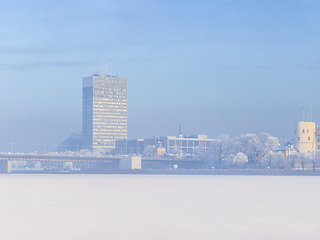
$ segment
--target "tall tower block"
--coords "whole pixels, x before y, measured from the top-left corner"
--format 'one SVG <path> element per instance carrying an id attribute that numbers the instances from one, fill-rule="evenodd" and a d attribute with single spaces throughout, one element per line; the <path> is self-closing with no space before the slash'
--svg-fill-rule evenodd
<path id="1" fill-rule="evenodd" d="M 95 150 L 110 152 L 115 148 L 115 141 L 118 140 L 127 138 L 127 78 L 118 77 L 111 75 L 95 74 L 91 76 L 83 78 L 83 90 L 82 113 L 82 135 L 83 147 L 84 149 Z"/>
<path id="2" fill-rule="evenodd" d="M 316 143 L 317 145 L 315 130 L 316 132 L 316 127 L 314 122 L 306 122 L 302 121 L 304 122 L 295 122 L 294 125 L 294 143 L 293 145 L 295 149 L 299 152 L 303 152 L 308 153 L 316 149 Z"/>

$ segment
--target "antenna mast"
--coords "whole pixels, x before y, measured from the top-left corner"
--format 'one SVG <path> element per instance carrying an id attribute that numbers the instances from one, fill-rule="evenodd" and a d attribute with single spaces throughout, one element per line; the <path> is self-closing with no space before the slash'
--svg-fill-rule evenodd
<path id="1" fill-rule="evenodd" d="M 303 123 L 304 121 L 304 104 L 303 106 Z"/>
<path id="2" fill-rule="evenodd" d="M 109 59 L 109 75 L 111 76 L 112 75 L 111 68 L 111 59 Z"/>
<path id="3" fill-rule="evenodd" d="M 101 65 L 100 56 L 99 59 L 99 74 L 101 74 Z"/>
<path id="4" fill-rule="evenodd" d="M 309 109 L 310 107 L 309 111 L 309 115 L 310 123 L 312 121 L 311 117 L 312 117 L 311 104 L 310 105 Z"/>

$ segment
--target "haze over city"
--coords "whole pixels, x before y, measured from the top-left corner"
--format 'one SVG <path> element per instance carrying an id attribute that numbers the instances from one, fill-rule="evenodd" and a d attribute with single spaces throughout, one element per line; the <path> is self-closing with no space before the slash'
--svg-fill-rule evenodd
<path id="1" fill-rule="evenodd" d="M 317 98 L 319 83 L 319 13 L 320 3 L 316 1 L 247 1 L 240 3 L 236 1 L 95 1 L 53 1 L 49 2 L 35 1 L 13 1 L 1 3 L 0 18 L 2 32 L 0 40 L 0 77 L 2 81 L 1 93 L 0 143 L 59 144 L 72 133 L 81 129 L 82 79 L 97 71 L 101 58 L 101 71 L 105 72 L 111 58 L 113 74 L 119 67 L 119 76 L 128 78 L 128 138 L 143 138 L 178 134 L 178 125 L 181 120 L 183 134 L 206 134 L 212 139 L 223 133 L 234 137 L 241 134 L 266 132 L 280 139 L 293 137 L 293 121 L 302 121 L 302 105 L 312 105 L 312 121 L 320 123 L 320 105 Z"/>
<path id="2" fill-rule="evenodd" d="M 1 1 L 0 10 L 0 166 L 0 228 L 1 240 L 78 240 L 97 239 L 120 240 L 192 240 L 199 239 L 320 240 L 320 191 L 320 127 L 319 77 L 320 73 L 320 0 L 242 0 L 185 0 L 134 0 L 54 0 Z"/>

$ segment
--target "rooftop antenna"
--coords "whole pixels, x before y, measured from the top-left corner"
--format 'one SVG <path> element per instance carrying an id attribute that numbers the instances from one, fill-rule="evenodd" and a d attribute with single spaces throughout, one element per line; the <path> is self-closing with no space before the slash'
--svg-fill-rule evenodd
<path id="1" fill-rule="evenodd" d="M 303 123 L 304 121 L 304 104 L 303 106 Z"/>
<path id="2" fill-rule="evenodd" d="M 312 117 L 311 104 L 310 107 L 310 123 L 312 121 Z"/>
<path id="3" fill-rule="evenodd" d="M 307 105 L 306 110 L 307 111 L 306 114 L 307 112 L 306 121 L 308 122 L 309 121 L 308 117 L 309 119 L 309 109 Z"/>
<path id="4" fill-rule="evenodd" d="M 181 122 L 180 120 L 179 127 L 179 138 L 183 137 L 182 136 L 181 126 Z"/>
<path id="5" fill-rule="evenodd" d="M 111 68 L 111 57 L 109 60 L 109 75 L 111 76 L 112 75 Z"/>
<path id="6" fill-rule="evenodd" d="M 118 78 L 118 67 L 116 67 L 116 75 Z"/>

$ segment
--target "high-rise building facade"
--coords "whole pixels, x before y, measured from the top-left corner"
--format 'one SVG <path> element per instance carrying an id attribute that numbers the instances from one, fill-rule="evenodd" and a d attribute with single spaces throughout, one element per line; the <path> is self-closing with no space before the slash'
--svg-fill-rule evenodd
<path id="1" fill-rule="evenodd" d="M 95 74 L 91 76 L 83 78 L 83 91 L 82 114 L 82 148 L 92 150 L 105 150 L 106 152 L 110 152 L 114 149 L 116 140 L 125 139 L 127 138 L 127 78 L 122 78 L 117 76 L 113 76 L 100 74 Z"/>

